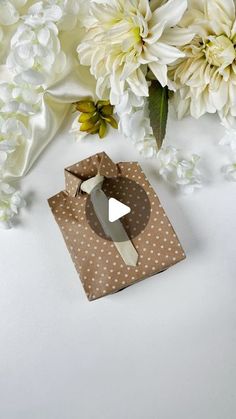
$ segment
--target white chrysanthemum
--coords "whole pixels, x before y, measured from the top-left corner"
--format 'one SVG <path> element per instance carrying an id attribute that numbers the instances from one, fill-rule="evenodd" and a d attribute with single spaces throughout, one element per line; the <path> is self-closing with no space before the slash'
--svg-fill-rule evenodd
<path id="1" fill-rule="evenodd" d="M 120 97 L 120 101 L 118 105 L 116 105 L 115 110 L 119 118 L 119 130 L 125 137 L 133 142 L 141 154 L 145 157 L 151 157 L 155 156 L 158 150 L 156 140 L 153 134 L 152 128 L 150 124 L 148 105 L 146 98 L 141 97 L 134 95 L 130 89 L 129 89 Z"/>
<path id="2" fill-rule="evenodd" d="M 11 221 L 14 216 L 18 213 L 19 209 L 25 205 L 25 203 L 21 196 L 21 193 L 14 188 L 8 184 L 0 180 L 0 227 L 3 228 L 10 228 L 11 226 Z"/>
<path id="3" fill-rule="evenodd" d="M 26 116 L 36 113 L 39 108 L 40 104 L 41 96 L 39 92 L 31 85 L 22 82 L 21 84 L 9 83 L 4 83 L 0 84 L 0 112 L 7 116 L 13 116 L 19 114 Z"/>
<path id="4" fill-rule="evenodd" d="M 188 159 L 182 158 L 180 150 L 178 150 L 171 146 L 165 147 L 167 148 L 162 148 L 158 153 L 157 157 L 158 169 L 159 174 L 163 177 L 164 180 L 170 183 L 174 186 L 179 188 L 183 193 L 188 194 L 193 193 L 195 189 L 202 188 L 202 177 L 200 171 L 197 167 L 197 164 L 200 158 L 199 156 L 194 154 Z"/>
<path id="5" fill-rule="evenodd" d="M 53 16 L 43 12 L 37 16 L 29 14 L 25 19 L 25 23 L 19 26 L 11 41 L 11 51 L 7 59 L 7 64 L 11 69 L 17 73 L 23 73 L 25 81 L 39 85 L 43 83 L 48 76 L 50 79 L 51 73 L 60 73 L 64 68 L 66 60 L 64 52 L 61 49 L 61 45 L 58 36 L 58 28 L 53 22 Z"/>
<path id="6" fill-rule="evenodd" d="M 3 168 L 10 156 L 17 150 L 19 155 L 15 157 L 15 159 L 11 158 L 13 165 L 14 161 L 21 157 L 21 153 L 19 150 L 23 148 L 29 135 L 28 131 L 23 123 L 15 118 L 9 118 L 5 120 L 0 116 L 0 168 Z"/>
<path id="7" fill-rule="evenodd" d="M 181 18 L 187 6 L 187 0 L 149 1 L 145 0 L 110 0 L 109 2 L 102 0 L 98 2 L 92 2 L 89 12 L 89 16 L 84 22 L 87 32 L 82 42 L 77 49 L 81 63 L 90 67 L 91 74 L 97 79 L 97 96 L 102 97 L 110 92 L 110 102 L 116 104 L 119 96 L 129 87 L 137 96 L 148 96 L 148 85 L 145 77 L 148 68 L 152 71 L 156 78 L 163 86 L 167 85 L 167 65 L 184 55 L 176 46 L 183 45 L 192 38 L 188 31 L 175 27 Z"/>
<path id="8" fill-rule="evenodd" d="M 236 22 L 235 5 L 234 0 L 216 0 L 212 1 L 206 0 L 197 1 L 193 0 L 189 0 L 189 5 L 188 10 L 185 15 L 180 24 L 181 27 L 187 27 L 195 32 L 195 36 L 189 44 L 181 48 L 187 57 L 182 59 L 170 70 L 169 75 L 179 88 L 176 94 L 176 99 L 179 118 L 189 112 L 193 116 L 197 118 L 207 112 L 213 113 L 218 111 L 222 117 L 229 115 L 236 116 L 236 54 L 235 50 L 236 44 Z"/>
<path id="9" fill-rule="evenodd" d="M 223 167 L 222 170 L 222 171 L 225 175 L 225 177 L 227 180 L 236 182 L 236 163 L 234 163 Z"/>

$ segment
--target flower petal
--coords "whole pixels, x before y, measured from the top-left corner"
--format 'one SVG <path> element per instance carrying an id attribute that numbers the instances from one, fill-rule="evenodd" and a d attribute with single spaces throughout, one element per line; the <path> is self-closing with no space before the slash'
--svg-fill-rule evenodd
<path id="1" fill-rule="evenodd" d="M 152 26 L 156 25 L 159 22 L 165 21 L 166 25 L 166 27 L 171 27 L 177 25 L 182 17 L 184 13 L 187 8 L 187 0 L 169 0 L 164 4 L 160 7 L 155 10 L 150 21 Z"/>

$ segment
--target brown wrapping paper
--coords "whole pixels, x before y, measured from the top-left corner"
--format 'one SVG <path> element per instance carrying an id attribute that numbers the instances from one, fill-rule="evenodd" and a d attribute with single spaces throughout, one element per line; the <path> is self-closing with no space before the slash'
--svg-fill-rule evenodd
<path id="1" fill-rule="evenodd" d="M 138 163 L 134 162 L 124 162 L 116 164 L 104 153 L 99 153 L 65 169 L 65 189 L 48 200 L 50 208 L 61 231 L 76 269 L 80 276 L 84 289 L 89 300 L 94 300 L 108 294 L 114 293 L 134 283 L 165 270 L 185 258 L 185 254 L 173 228 L 158 198 Z M 105 235 L 89 201 L 89 196 L 79 189 L 82 182 L 96 175 L 98 173 L 106 178 L 102 188 L 108 198 L 113 197 L 130 206 L 131 212 L 121 219 L 123 225 L 138 254 L 138 261 L 136 266 L 127 266 L 121 257 L 112 241 Z"/>

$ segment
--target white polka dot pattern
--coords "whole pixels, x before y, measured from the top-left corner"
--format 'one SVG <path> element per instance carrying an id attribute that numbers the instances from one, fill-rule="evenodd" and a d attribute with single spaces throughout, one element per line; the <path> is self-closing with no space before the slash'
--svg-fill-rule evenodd
<path id="1" fill-rule="evenodd" d="M 115 165 L 105 153 L 99 153 L 64 170 L 65 176 L 66 190 L 59 193 L 48 200 L 50 207 L 59 226 L 75 266 L 80 276 L 84 288 L 89 300 L 93 300 L 118 291 L 134 283 L 164 270 L 185 258 L 184 252 L 170 222 L 163 209 L 158 198 L 138 163 L 120 163 Z M 81 181 L 95 175 L 98 171 L 105 176 L 112 178 L 120 175 L 136 182 L 146 190 L 151 206 L 150 218 L 146 228 L 137 236 L 131 240 L 139 254 L 139 259 L 136 267 L 126 266 L 117 251 L 113 243 L 99 236 L 91 229 L 86 218 L 85 210 L 87 195 L 78 191 Z M 126 229 L 131 231 L 136 228 L 136 222 L 131 215 L 126 221 Z M 111 187 L 114 187 L 114 182 L 111 182 Z M 109 190 L 109 181 L 106 186 Z"/>

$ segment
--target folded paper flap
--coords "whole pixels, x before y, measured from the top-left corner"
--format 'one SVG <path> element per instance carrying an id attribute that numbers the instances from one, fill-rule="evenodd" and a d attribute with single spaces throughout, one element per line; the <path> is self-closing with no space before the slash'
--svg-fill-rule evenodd
<path id="1" fill-rule="evenodd" d="M 100 160 L 98 169 L 98 173 L 103 176 L 106 177 L 110 178 L 117 177 L 118 175 L 118 169 L 117 165 L 113 162 L 105 152 L 102 152 L 100 156 Z"/>
<path id="2" fill-rule="evenodd" d="M 98 174 L 105 177 L 109 178 L 113 178 L 118 176 L 119 172 L 119 168 L 108 156 L 105 152 L 101 152 L 94 155 L 89 158 L 83 160 L 78 163 L 71 166 L 65 169 L 65 188 L 69 195 L 75 197 L 82 182 Z"/>
<path id="3" fill-rule="evenodd" d="M 71 196 L 75 197 L 82 181 L 79 177 L 65 169 L 65 188 L 68 194 Z"/>

